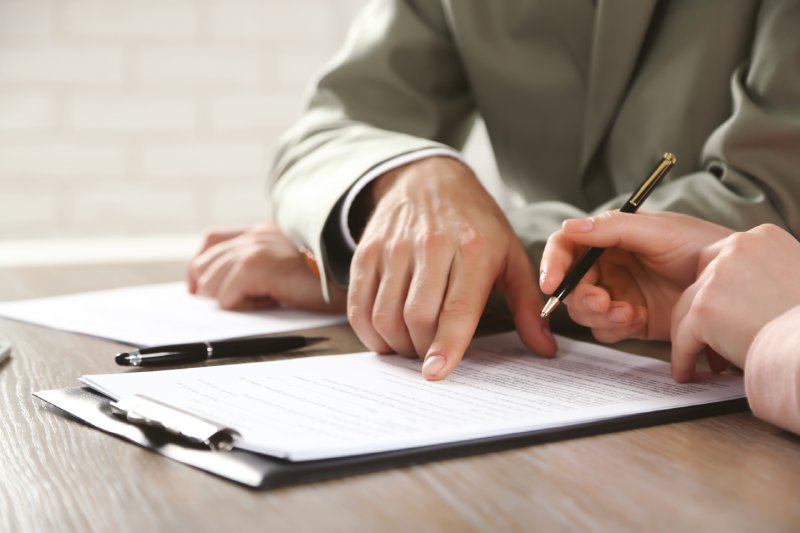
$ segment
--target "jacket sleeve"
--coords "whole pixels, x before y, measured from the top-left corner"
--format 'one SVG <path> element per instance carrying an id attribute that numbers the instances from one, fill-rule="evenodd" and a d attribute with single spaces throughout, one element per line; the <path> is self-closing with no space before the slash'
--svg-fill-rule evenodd
<path id="1" fill-rule="evenodd" d="M 349 254 L 341 252 L 341 236 L 329 231 L 323 238 L 323 230 L 334 209 L 354 183 L 371 169 L 395 157 L 430 148 L 461 149 L 474 121 L 474 105 L 468 82 L 449 34 L 446 16 L 439 2 L 419 0 L 372 1 L 355 21 L 343 49 L 317 80 L 306 113 L 279 141 L 271 175 L 270 195 L 276 222 L 296 245 L 309 249 L 322 264 L 323 290 L 331 270 L 342 272 L 349 264 Z M 340 263 L 332 268 L 330 261 Z"/>
<path id="2" fill-rule="evenodd" d="M 712 132 L 704 144 L 701 171 L 681 176 L 672 176 L 655 190 L 643 208 L 649 210 L 666 210 L 694 215 L 737 230 L 745 230 L 763 223 L 772 223 L 787 229 L 796 235 L 800 234 L 800 41 L 797 37 L 797 29 L 800 25 L 800 2 L 767 0 L 759 11 L 749 62 L 738 69 L 731 80 L 733 107 L 730 118 Z M 629 192 L 600 205 L 588 213 L 562 202 L 532 203 L 509 214 L 512 224 L 532 258 L 538 262 L 547 236 L 558 228 L 565 218 L 587 216 L 618 208 L 628 197 Z"/>

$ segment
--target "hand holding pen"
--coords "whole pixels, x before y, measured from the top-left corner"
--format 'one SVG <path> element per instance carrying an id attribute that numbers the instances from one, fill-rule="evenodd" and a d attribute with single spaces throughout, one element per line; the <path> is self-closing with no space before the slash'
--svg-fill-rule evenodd
<path id="1" fill-rule="evenodd" d="M 541 313 L 541 317 L 547 317 L 578 285 L 589 270 L 596 262 L 606 249 L 602 247 L 590 247 L 585 251 L 552 294 Z M 658 183 L 677 162 L 676 157 L 668 151 L 647 177 L 620 209 L 620 213 L 635 213 L 650 194 Z M 543 256 L 542 269 L 543 274 L 539 284 L 546 284 L 546 278 L 548 270 L 545 259 Z"/>

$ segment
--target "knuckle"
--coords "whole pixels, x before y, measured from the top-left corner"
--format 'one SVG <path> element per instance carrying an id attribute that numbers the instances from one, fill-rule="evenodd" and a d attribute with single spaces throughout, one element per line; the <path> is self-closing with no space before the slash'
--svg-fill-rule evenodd
<path id="1" fill-rule="evenodd" d="M 748 253 L 749 250 L 756 245 L 758 240 L 757 233 L 745 232 L 739 232 L 731 235 L 727 241 L 725 246 L 727 254 L 740 255 L 738 254 Z"/>
<path id="2" fill-rule="evenodd" d="M 361 330 L 369 324 L 369 316 L 363 306 L 352 303 L 348 303 L 346 312 L 348 321 L 354 329 Z"/>
<path id="3" fill-rule="evenodd" d="M 479 258 L 485 254 L 488 247 L 488 243 L 485 237 L 473 229 L 471 227 L 459 237 L 459 247 L 461 254 L 468 258 Z"/>
<path id="4" fill-rule="evenodd" d="M 474 312 L 473 307 L 469 301 L 463 298 L 453 298 L 448 300 L 443 304 L 442 313 L 455 317 L 470 317 Z"/>
<path id="5" fill-rule="evenodd" d="M 247 270 L 256 269 L 262 267 L 267 256 L 263 249 L 248 248 L 242 252 L 239 261 L 242 267 Z"/>
<path id="6" fill-rule="evenodd" d="M 404 258 L 409 256 L 411 249 L 411 243 L 404 239 L 393 239 L 385 245 L 385 254 L 390 261 Z"/>
<path id="7" fill-rule="evenodd" d="M 597 225 L 610 225 L 615 224 L 621 214 L 617 211 L 607 211 L 594 216 L 590 219 Z"/>
<path id="8" fill-rule="evenodd" d="M 202 234 L 202 249 L 206 249 L 213 245 L 213 244 L 217 242 L 219 233 L 215 231 L 207 231 Z"/>
<path id="9" fill-rule="evenodd" d="M 446 243 L 446 238 L 440 231 L 431 231 L 430 232 L 426 232 L 416 237 L 416 248 L 422 251 L 424 254 L 429 255 L 443 249 Z"/>
<path id="10" fill-rule="evenodd" d="M 398 315 L 392 312 L 379 309 L 374 309 L 372 315 L 372 324 L 375 330 L 384 338 L 396 336 L 399 333 L 403 326 L 402 322 L 399 318 Z"/>
<path id="11" fill-rule="evenodd" d="M 707 285 L 697 293 L 692 303 L 690 311 L 691 314 L 702 322 L 714 316 L 716 311 L 714 307 L 714 303 L 715 299 L 713 293 L 713 289 L 709 289 Z"/>
<path id="12" fill-rule="evenodd" d="M 367 238 L 359 242 L 354 253 L 353 262 L 355 264 L 361 265 L 375 262 L 382 252 L 382 245 L 380 241 L 372 238 Z"/>
<path id="13" fill-rule="evenodd" d="M 755 235 L 759 235 L 769 237 L 774 237 L 783 235 L 785 232 L 783 229 L 776 225 L 771 223 L 768 223 L 757 226 L 749 232 Z"/>
<path id="14" fill-rule="evenodd" d="M 438 313 L 429 307 L 412 303 L 405 306 L 403 312 L 403 317 L 406 324 L 411 328 L 416 330 L 433 327 L 437 323 Z"/>

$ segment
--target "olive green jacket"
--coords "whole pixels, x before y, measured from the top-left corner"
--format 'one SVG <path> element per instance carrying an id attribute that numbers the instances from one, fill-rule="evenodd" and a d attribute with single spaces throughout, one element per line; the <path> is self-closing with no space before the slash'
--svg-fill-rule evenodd
<path id="1" fill-rule="evenodd" d="M 484 119 L 503 181 L 522 196 L 526 205 L 506 214 L 535 263 L 548 236 L 566 218 L 617 208 L 666 150 L 677 154 L 679 163 L 649 199 L 645 208 L 689 213 L 739 230 L 770 221 L 798 233 L 800 222 L 800 0 L 602 0 L 595 5 L 591 0 L 387 0 L 371 2 L 356 20 L 344 48 L 318 78 L 306 113 L 279 142 L 269 189 L 276 222 L 297 245 L 310 249 L 337 280 L 345 282 L 350 255 L 341 251 L 335 222 L 325 225 L 352 184 L 373 167 L 402 154 L 433 147 L 461 148 L 477 115 Z"/>

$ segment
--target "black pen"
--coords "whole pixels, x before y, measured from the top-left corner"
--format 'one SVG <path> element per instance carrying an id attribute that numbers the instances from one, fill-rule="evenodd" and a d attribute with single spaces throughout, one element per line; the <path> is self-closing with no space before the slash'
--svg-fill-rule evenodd
<path id="1" fill-rule="evenodd" d="M 147 347 L 117 354 L 115 361 L 118 365 L 127 366 L 151 366 L 184 364 L 200 362 L 211 359 L 230 357 L 239 357 L 272 354 L 291 350 L 311 345 L 328 339 L 323 337 L 285 336 L 274 336 L 207 342 L 203 342 Z"/>
<path id="2" fill-rule="evenodd" d="M 545 305 L 541 313 L 542 318 L 547 317 L 566 297 L 580 281 L 606 248 L 592 247 L 585 251 L 575 265 L 569 272 Z M 635 213 L 657 184 L 678 161 L 672 153 L 667 152 L 649 175 L 619 210 L 624 213 Z"/>

